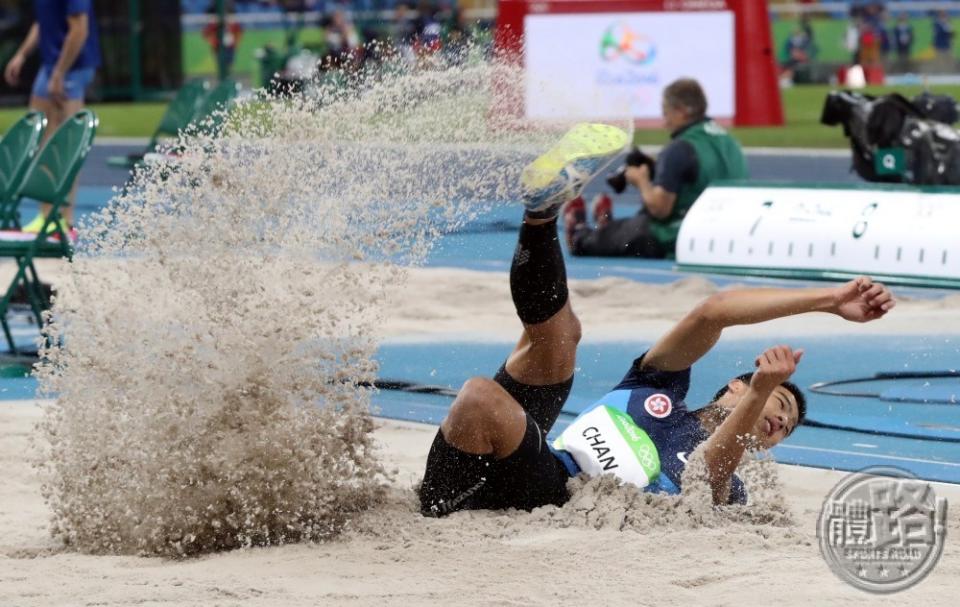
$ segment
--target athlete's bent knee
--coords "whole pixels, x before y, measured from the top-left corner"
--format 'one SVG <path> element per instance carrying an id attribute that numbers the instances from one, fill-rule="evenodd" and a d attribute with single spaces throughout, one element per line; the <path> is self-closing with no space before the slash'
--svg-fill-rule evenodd
<path id="1" fill-rule="evenodd" d="M 448 415 L 448 419 L 459 425 L 469 426 L 488 425 L 496 416 L 497 403 L 502 399 L 502 388 L 492 380 L 487 378 L 476 377 L 467 380 L 460 389 Z"/>
<path id="2" fill-rule="evenodd" d="M 510 402 L 510 396 L 492 379 L 478 377 L 469 379 L 464 383 L 441 426 L 442 433 L 447 442 L 467 452 L 486 453 L 493 451 L 498 438 L 503 435 L 506 427 L 513 422 L 513 408 L 519 408 L 518 404 Z"/>

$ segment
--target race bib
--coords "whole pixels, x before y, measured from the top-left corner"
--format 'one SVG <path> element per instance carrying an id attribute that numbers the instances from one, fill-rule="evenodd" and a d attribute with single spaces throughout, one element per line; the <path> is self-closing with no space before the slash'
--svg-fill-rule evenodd
<path id="1" fill-rule="evenodd" d="M 593 476 L 612 473 L 624 482 L 628 482 L 642 488 L 656 480 L 660 472 L 660 460 L 656 447 L 645 431 L 636 425 L 629 415 L 611 407 L 601 405 L 577 418 L 553 443 L 554 448 L 568 452 L 583 472 Z"/>

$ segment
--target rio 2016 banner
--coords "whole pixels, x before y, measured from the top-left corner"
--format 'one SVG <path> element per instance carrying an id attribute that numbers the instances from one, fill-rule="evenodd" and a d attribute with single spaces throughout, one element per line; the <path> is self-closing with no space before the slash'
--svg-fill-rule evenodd
<path id="1" fill-rule="evenodd" d="M 661 98 L 663 89 L 676 78 L 691 77 L 700 81 L 708 97 L 710 115 L 724 121 L 733 118 L 735 111 L 735 56 L 734 15 L 731 11 L 673 12 L 566 14 L 530 14 L 524 18 L 524 58 L 526 71 L 525 116 L 532 120 L 606 119 L 630 116 L 641 121 L 656 121 L 662 117 Z"/>
<path id="2" fill-rule="evenodd" d="M 930 286 L 960 286 L 960 240 L 956 236 L 956 226 L 960 225 L 960 191 L 926 191 L 907 187 L 847 188 L 755 187 L 722 185 L 709 187 L 694 204 L 682 224 L 677 244 L 677 262 L 682 268 L 734 273 L 817 278 L 840 278 L 860 274 L 874 275 L 890 282 Z"/>

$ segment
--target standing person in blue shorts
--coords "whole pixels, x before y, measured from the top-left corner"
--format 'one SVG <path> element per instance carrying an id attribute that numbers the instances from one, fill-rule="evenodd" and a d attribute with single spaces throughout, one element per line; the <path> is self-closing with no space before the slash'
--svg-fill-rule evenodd
<path id="1" fill-rule="evenodd" d="M 33 0 L 36 21 L 32 25 L 26 38 L 6 67 L 4 77 L 11 86 L 19 82 L 21 71 L 27 57 L 39 47 L 41 58 L 41 67 L 34 81 L 29 102 L 30 108 L 44 113 L 48 121 L 45 140 L 70 116 L 83 108 L 86 88 L 93 82 L 95 70 L 101 62 L 98 34 L 91 0 Z M 44 203 L 41 207 L 41 214 L 23 227 L 24 231 L 39 232 L 50 207 Z M 74 190 L 69 206 L 63 209 L 64 233 L 72 233 Z"/>
<path id="2" fill-rule="evenodd" d="M 419 494 L 422 514 L 439 517 L 461 509 L 529 509 L 568 501 L 567 480 L 577 473 L 610 474 L 651 491 L 678 493 L 689 454 L 702 444 L 710 488 L 715 504 L 746 503 L 746 492 L 735 471 L 746 449 L 770 448 L 789 436 L 804 419 L 805 403 L 800 389 L 788 382 L 803 354 L 785 345 L 774 346 L 757 355 L 755 372 L 730 379 L 707 406 L 692 412 L 684 402 L 691 381 L 691 367 L 715 345 L 725 328 L 809 312 L 829 312 L 856 323 L 882 318 L 895 304 L 888 289 L 863 277 L 834 288 L 776 289 L 738 289 L 715 294 L 698 305 L 645 353 L 631 363 L 621 383 L 584 412 L 550 446 L 546 438 L 571 390 L 581 326 L 569 303 L 564 261 L 555 224 L 560 205 L 577 196 L 584 182 L 627 143 L 625 134 L 619 139 L 604 125 L 578 125 L 552 149 L 525 170 L 526 210 L 510 272 L 511 297 L 524 328 L 518 344 L 493 378 L 471 378 L 460 390 L 432 444 Z"/>

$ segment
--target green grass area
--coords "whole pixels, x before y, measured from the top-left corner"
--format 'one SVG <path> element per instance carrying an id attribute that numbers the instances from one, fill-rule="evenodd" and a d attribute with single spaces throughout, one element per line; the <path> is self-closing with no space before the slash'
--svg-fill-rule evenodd
<path id="1" fill-rule="evenodd" d="M 843 148 L 848 145 L 841 128 L 824 126 L 818 123 L 824 99 L 831 87 L 816 85 L 804 85 L 782 91 L 787 123 L 782 127 L 764 127 L 734 128 L 733 132 L 743 145 L 751 147 L 831 148 Z M 100 118 L 99 137 L 149 137 L 156 127 L 165 108 L 163 103 L 114 103 L 110 104 L 95 104 L 91 106 Z M 667 142 L 668 134 L 662 129 L 637 131 L 636 141 L 640 144 L 662 144 Z M 899 87 L 872 87 L 865 90 L 874 95 L 897 91 L 911 98 L 923 89 L 919 86 L 903 86 Z M 10 125 L 24 113 L 23 109 L 7 108 L 0 111 L 0 132 L 5 132 Z M 960 99 L 960 85 L 932 87 L 933 92 L 949 94 Z"/>
<path id="2" fill-rule="evenodd" d="M 93 104 L 89 107 L 95 111 L 100 119 L 100 123 L 97 133 L 98 137 L 148 137 L 152 134 L 166 107 L 165 103 L 142 102 L 144 103 L 113 103 Z M 4 132 L 25 113 L 26 108 L 2 108 L 0 112 L 0 133 Z"/>
<path id="3" fill-rule="evenodd" d="M 811 18 L 811 24 L 817 49 L 816 60 L 828 63 L 850 63 L 851 54 L 844 44 L 849 20 L 825 17 Z M 911 55 L 913 59 L 921 60 L 932 59 L 934 55 L 932 44 L 932 20 L 928 17 L 917 17 L 910 20 L 914 31 L 914 42 Z M 798 27 L 798 19 L 777 18 L 772 23 L 772 28 L 777 59 L 782 59 L 785 42 Z M 953 18 L 952 23 L 955 30 L 960 29 L 960 18 Z M 960 44 L 954 44 L 954 55 L 960 58 Z M 888 22 L 888 30 L 896 25 L 896 21 L 891 18 Z"/>
<path id="4" fill-rule="evenodd" d="M 244 32 L 241 37 L 236 52 L 232 72 L 234 76 L 254 82 L 260 82 L 260 71 L 258 61 L 255 55 L 257 49 L 270 45 L 281 51 L 286 50 L 286 33 L 281 29 L 269 29 L 255 30 L 251 29 Z M 210 45 L 202 36 L 200 32 L 185 32 L 182 36 L 182 49 L 184 76 L 190 78 L 215 75 L 217 70 L 215 56 Z M 324 36 L 319 28 L 305 28 L 298 37 L 299 43 L 311 47 L 322 45 Z"/>

